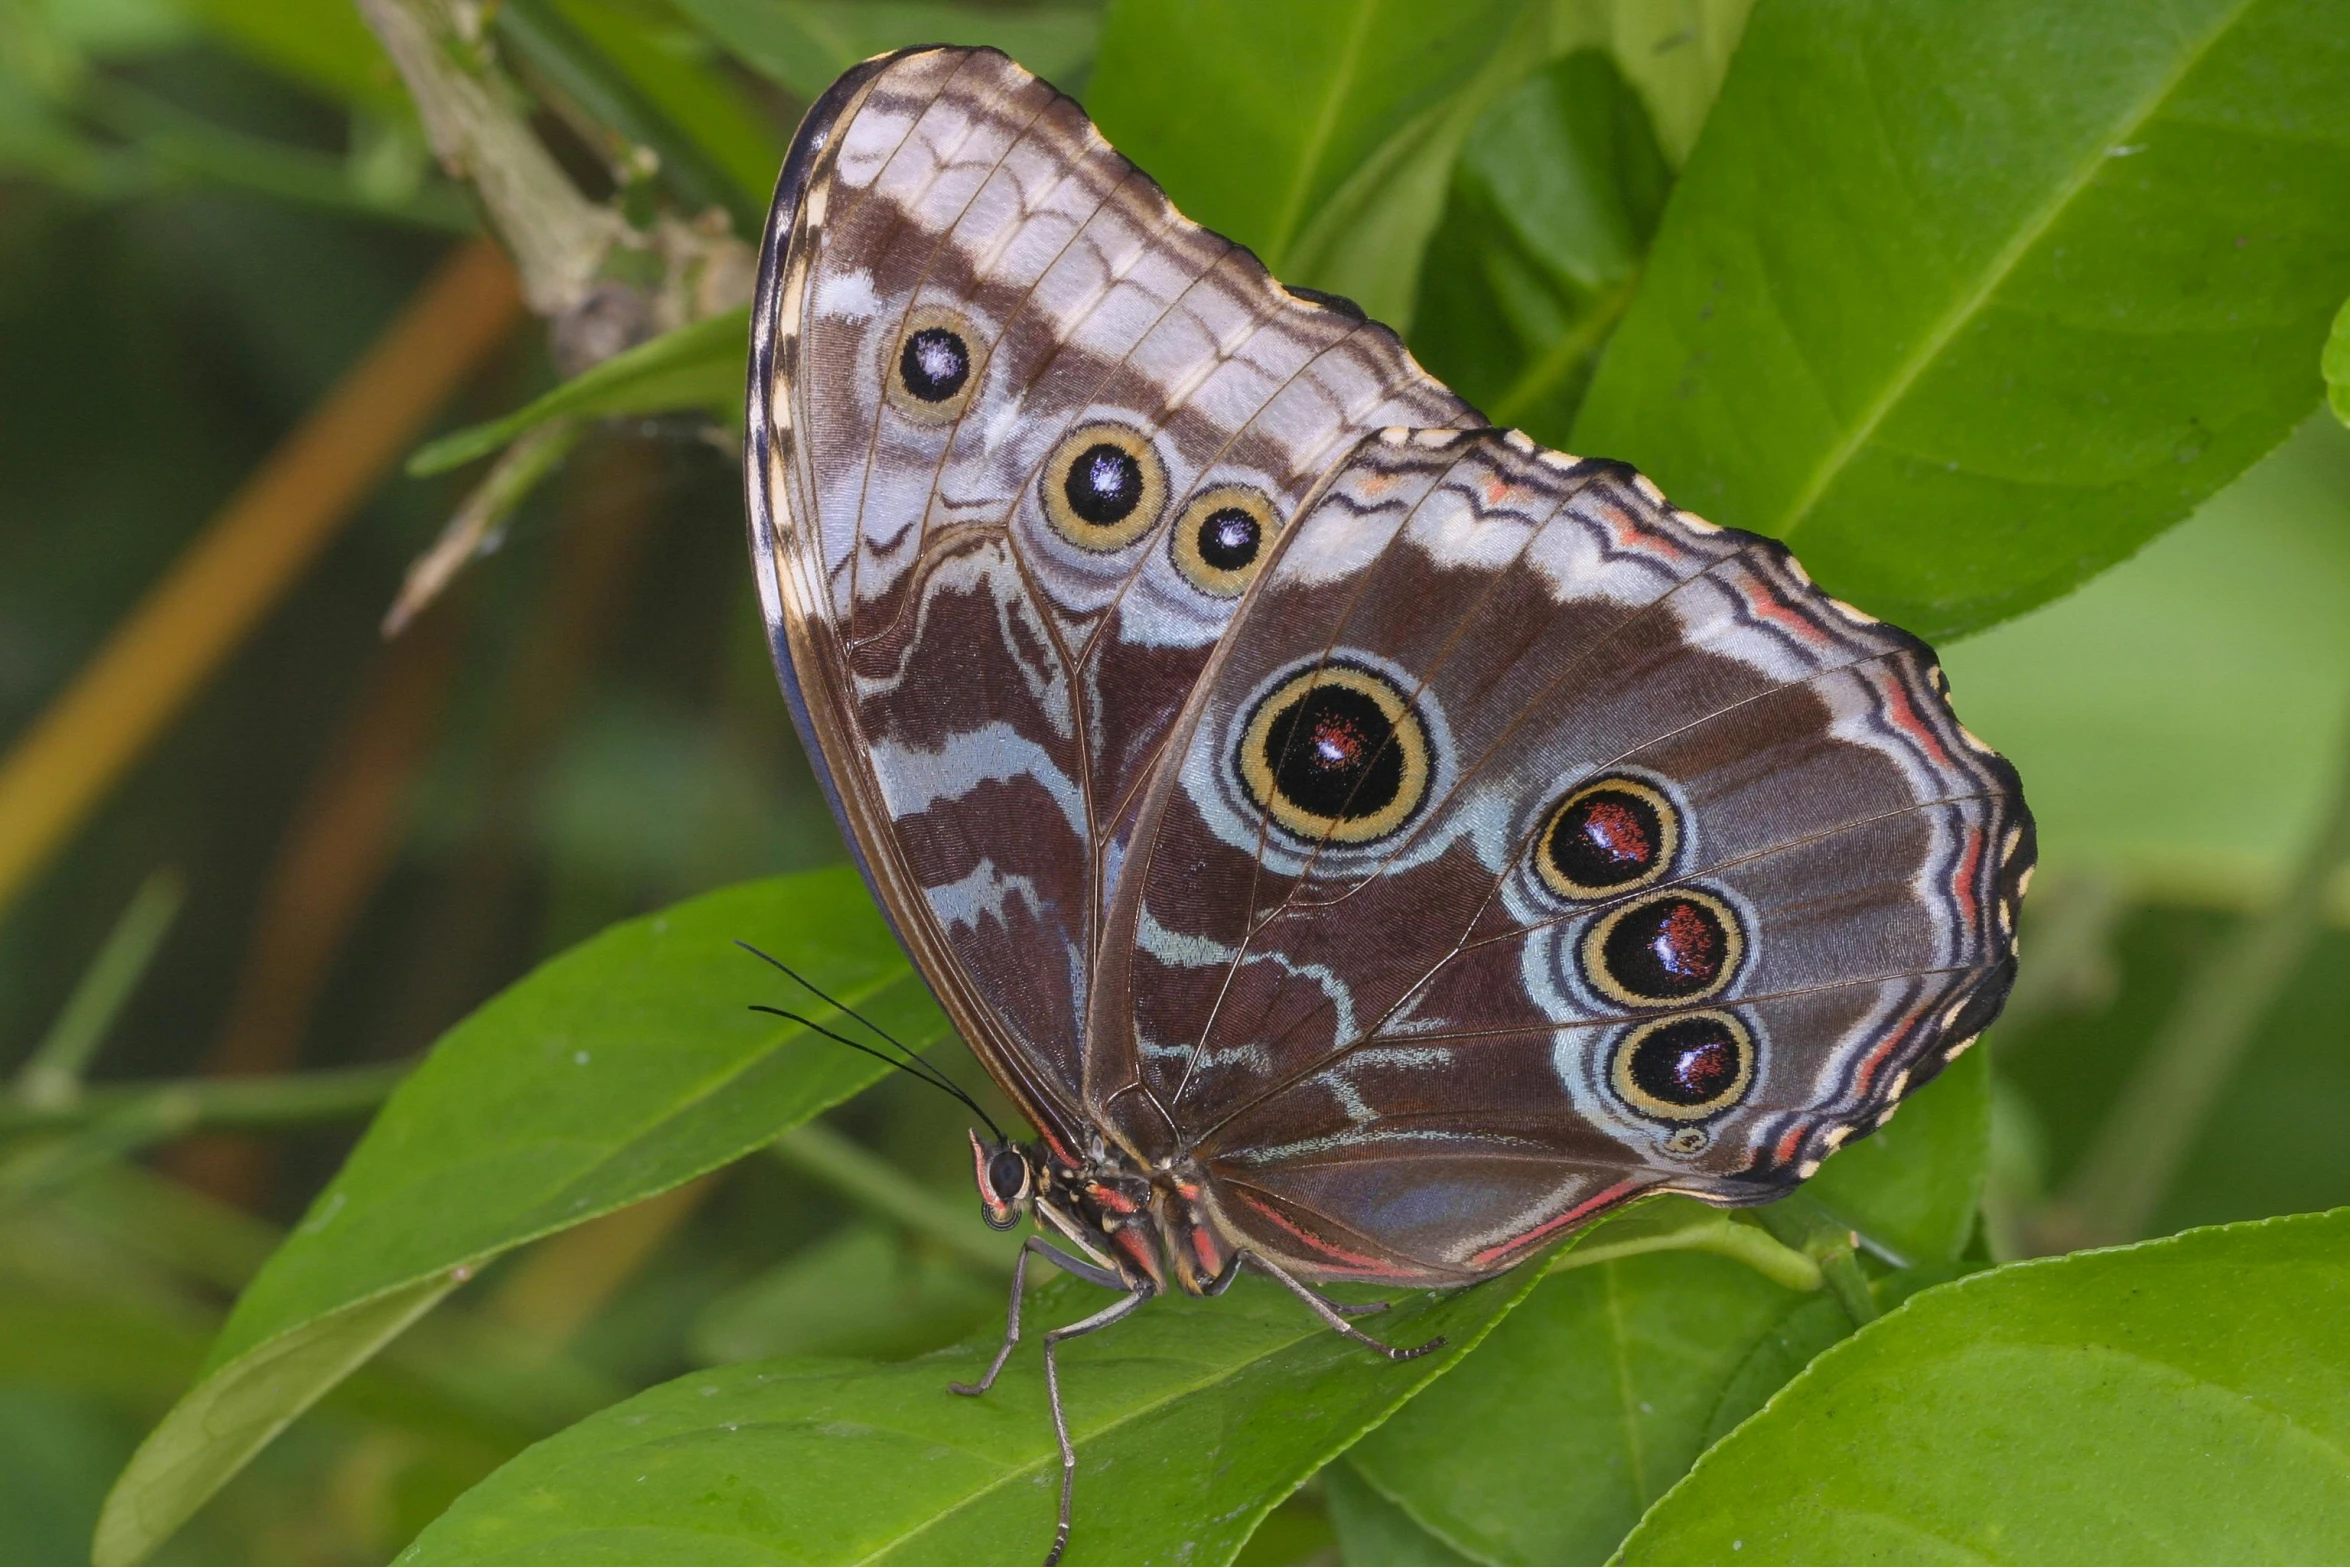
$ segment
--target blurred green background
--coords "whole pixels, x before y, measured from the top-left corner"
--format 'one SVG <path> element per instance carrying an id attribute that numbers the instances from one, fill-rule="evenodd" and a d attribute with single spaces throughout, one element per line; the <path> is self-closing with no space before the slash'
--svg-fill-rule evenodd
<path id="1" fill-rule="evenodd" d="M 376 629 L 405 572 L 479 476 L 385 477 L 0 914 L 0 1076 L 33 1060 L 106 950 L 136 975 L 103 1018 L 92 1082 L 274 1075 L 402 1061 L 530 964 L 620 918 L 726 882 L 838 860 L 843 852 L 778 701 L 742 547 L 739 476 L 725 429 L 690 411 L 599 426 L 512 517 L 497 547 L 395 641 Z M 329 0 L 0 0 L 0 748 L 20 741 L 281 439 L 303 421 L 474 223 L 355 13 Z M 2010 1255 L 2065 1241 L 2048 1210 L 2197 966 L 2278 893 L 2340 786 L 2350 723 L 2350 431 L 2319 415 L 2175 531 L 2071 596 L 1943 650 L 1962 715 L 2021 769 L 2044 852 L 2013 1015 L 1998 1031 L 1992 1244 Z M 781 1160 L 751 1160 L 698 1187 L 526 1250 L 274 1446 L 160 1558 L 185 1563 L 380 1563 L 460 1489 L 532 1436 L 691 1365 L 792 1351 L 906 1355 L 949 1341 L 1001 1308 L 990 1270 L 859 1210 Z M 98 1137 L 0 1136 L 0 1560 L 23 1567 L 83 1561 L 100 1498 L 141 1434 L 185 1387 L 234 1290 L 331 1171 L 360 1123 L 349 1110 L 240 1134 L 125 1125 Z M 1588 51 L 1486 109 L 1465 139 L 1415 293 L 1411 340 L 1425 362 L 1495 414 L 1558 441 L 1711 92 L 1675 117 Z M 502 37 L 566 166 L 600 177 L 565 47 L 529 41 L 548 17 L 706 153 L 711 198 L 744 222 L 810 94 L 870 49 L 932 35 L 1001 42 L 1070 90 L 1083 90 L 1099 18 L 1085 5 L 758 5 L 749 0 L 571 0 L 521 9 Z M 2337 880 L 2307 952 L 2206 1110 L 2148 1231 L 2350 1203 L 2350 904 Z M 968 1202 L 956 1107 L 893 1081 L 831 1119 L 954 1205 Z M 543 330 L 512 330 L 435 416 L 441 431 L 501 415 L 556 380 Z M 1613 171 L 1604 191 L 1525 197 L 1547 138 L 1569 140 Z M 1258 1536 L 1249 1561 L 1309 1560 L 1329 1547 L 1310 1492 Z M 492 1363 L 511 1397 L 465 1396 Z"/>

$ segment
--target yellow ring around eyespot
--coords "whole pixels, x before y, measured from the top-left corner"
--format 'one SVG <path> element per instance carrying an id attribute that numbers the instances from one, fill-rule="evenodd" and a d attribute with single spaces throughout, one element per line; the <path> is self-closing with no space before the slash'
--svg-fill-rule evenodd
<path id="1" fill-rule="evenodd" d="M 1221 598 L 1237 598 L 1253 579 L 1283 522 L 1270 499 L 1251 485 L 1221 485 L 1197 494 L 1184 508 L 1170 534 L 1170 554 L 1181 575 L 1200 591 Z M 1256 520 L 1259 530 L 1257 554 L 1245 565 L 1234 569 L 1216 568 L 1201 554 L 1199 533 L 1206 521 L 1220 511 L 1238 509 Z"/>
<path id="2" fill-rule="evenodd" d="M 1431 767 L 1430 749 L 1424 726 L 1404 695 L 1387 679 L 1355 666 L 1335 663 L 1304 671 L 1284 682 L 1258 704 L 1245 729 L 1237 759 L 1239 772 L 1252 800 L 1295 838 L 1354 846 L 1387 836 L 1412 816 L 1427 794 Z M 1271 730 L 1281 717 L 1314 690 L 1335 687 L 1368 696 L 1387 723 L 1403 766 L 1395 796 L 1377 811 L 1358 817 L 1327 816 L 1296 805 L 1281 793 L 1266 753 Z"/>
<path id="3" fill-rule="evenodd" d="M 1166 469 L 1153 443 L 1136 428 L 1115 422 L 1097 421 L 1074 428 L 1057 443 L 1039 475 L 1040 501 L 1053 530 L 1070 543 L 1091 552 L 1108 553 L 1122 549 L 1147 533 L 1157 522 L 1168 498 Z M 1141 493 L 1133 510 L 1114 522 L 1099 525 L 1077 514 L 1068 501 L 1066 485 L 1072 463 L 1099 444 L 1111 446 L 1134 459 L 1141 477 Z"/>
<path id="4" fill-rule="evenodd" d="M 920 305 L 909 312 L 898 335 L 889 344 L 882 370 L 884 389 L 890 405 L 911 420 L 930 425 L 950 423 L 962 414 L 974 396 L 986 366 L 988 343 L 966 316 L 949 306 Z M 904 384 L 902 363 L 906 346 L 919 333 L 935 329 L 951 331 L 963 344 L 969 362 L 964 381 L 952 396 L 933 403 L 918 397 Z"/>
<path id="5" fill-rule="evenodd" d="M 1548 814 L 1534 840 L 1531 857 L 1538 876 L 1549 890 L 1566 900 L 1587 901 L 1623 896 L 1655 883 L 1669 873 L 1677 858 L 1681 838 L 1679 812 L 1665 793 L 1639 780 L 1623 775 L 1610 775 L 1583 785 L 1561 800 Z M 1654 866 L 1634 880 L 1612 887 L 1591 887 L 1575 881 L 1556 866 L 1546 852 L 1561 820 L 1572 807 L 1592 795 L 1603 792 L 1619 792 L 1633 795 L 1649 804 L 1658 816 L 1662 844 Z"/>
<path id="6" fill-rule="evenodd" d="M 1617 1043 L 1610 1066 L 1611 1083 L 1619 1099 L 1636 1112 L 1651 1119 L 1681 1124 L 1708 1119 L 1741 1102 L 1751 1087 L 1754 1075 L 1755 1053 L 1752 1033 L 1736 1015 L 1716 1009 L 1650 1020 L 1626 1032 Z M 1738 1052 L 1738 1070 L 1731 1084 L 1713 1098 L 1696 1105 L 1680 1105 L 1658 1099 L 1639 1086 L 1630 1069 L 1639 1045 L 1658 1031 L 1694 1020 L 1712 1021 L 1723 1025 Z M 1702 1149 L 1674 1150 L 1695 1153 Z"/>
<path id="7" fill-rule="evenodd" d="M 1589 928 L 1580 945 L 1581 967 L 1587 980 L 1604 996 L 1623 1005 L 1646 1008 L 1688 1005 L 1718 996 L 1738 973 L 1744 956 L 1745 935 L 1735 912 L 1722 898 L 1693 887 L 1683 887 L 1659 895 L 1636 898 L 1611 908 Z M 1617 977 L 1606 970 L 1604 948 L 1609 936 L 1626 917 L 1670 900 L 1696 903 L 1714 914 L 1725 935 L 1725 952 L 1714 979 L 1701 989 L 1678 995 L 1643 995 L 1624 986 Z"/>

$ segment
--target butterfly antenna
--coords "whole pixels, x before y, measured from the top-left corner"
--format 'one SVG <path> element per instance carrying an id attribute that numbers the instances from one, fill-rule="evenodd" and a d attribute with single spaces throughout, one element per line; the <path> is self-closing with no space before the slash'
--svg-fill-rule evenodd
<path id="1" fill-rule="evenodd" d="M 821 1002 L 854 1019 L 904 1058 L 902 1062 L 892 1062 L 927 1078 L 938 1080 L 942 1087 L 953 1089 L 954 1085 L 936 1068 L 919 1057 L 918 1053 L 858 1011 L 825 992 L 806 977 L 766 952 L 738 939 L 735 945 L 772 966 Z"/>
<path id="2" fill-rule="evenodd" d="M 987 1124 L 999 1143 L 1008 1139 L 984 1108 L 964 1090 L 950 1080 L 916 1071 L 909 1064 L 861 1042 L 851 1039 L 804 1016 L 787 1010 L 761 1004 L 750 1004 L 749 1010 L 795 1023 L 840 1044 L 876 1059 L 950 1095 L 962 1103 Z"/>

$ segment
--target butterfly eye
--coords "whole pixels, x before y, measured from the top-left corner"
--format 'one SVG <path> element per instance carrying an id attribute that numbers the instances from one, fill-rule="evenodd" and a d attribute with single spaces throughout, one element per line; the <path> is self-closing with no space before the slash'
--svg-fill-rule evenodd
<path id="1" fill-rule="evenodd" d="M 1672 869 L 1679 848 L 1680 816 L 1672 801 L 1659 790 L 1639 780 L 1619 776 L 1602 779 L 1575 790 L 1553 809 L 1535 840 L 1532 852 L 1534 867 L 1545 885 L 1563 899 L 1590 900 L 1619 895 L 1659 880 Z"/>
<path id="2" fill-rule="evenodd" d="M 1626 1032 L 1616 1045 L 1610 1074 L 1618 1097 L 1636 1112 L 1654 1120 L 1685 1123 L 1708 1119 L 1738 1104 L 1748 1092 L 1754 1076 L 1754 1048 L 1750 1031 L 1728 1012 L 1706 1011 L 1645 1023 Z M 1672 1152 L 1687 1154 L 1702 1151 L 1706 1140 L 1676 1134 L 1667 1144 Z"/>
<path id="3" fill-rule="evenodd" d="M 1359 845 L 1387 836 L 1407 822 L 1427 796 L 1432 762 L 1426 729 L 1405 694 L 1383 675 L 1351 665 L 1332 663 L 1301 672 L 1278 686 L 1258 704 L 1244 729 L 1236 765 L 1250 798 L 1288 832 L 1307 841 Z"/>
<path id="4" fill-rule="evenodd" d="M 1026 1195 L 1029 1183 L 1029 1165 L 1018 1152 L 1007 1148 L 993 1153 L 988 1165 L 988 1183 L 996 1202 L 1007 1205 L 1016 1203 Z"/>
<path id="5" fill-rule="evenodd" d="M 909 313 L 894 356 L 884 371 L 889 402 L 910 418 L 923 423 L 949 423 L 966 409 L 983 367 L 984 339 L 961 313 L 941 306 L 922 306 Z"/>
<path id="6" fill-rule="evenodd" d="M 1253 578 L 1281 522 L 1270 501 L 1261 491 L 1245 486 L 1219 486 L 1196 495 L 1181 513 L 1171 534 L 1170 549 L 1175 564 L 1188 581 L 1203 592 L 1219 598 L 1239 597 Z"/>
<path id="7" fill-rule="evenodd" d="M 1041 500 L 1048 519 L 1061 536 L 1081 548 L 1097 552 L 1117 551 L 1143 535 L 1156 523 L 1167 498 L 1166 468 L 1152 443 L 1136 429 L 1117 423 L 1097 422 L 1078 427 L 1057 443 L 1040 476 Z"/>
<path id="8" fill-rule="evenodd" d="M 1613 1000 L 1632 1006 L 1654 1006 L 1706 999 L 1721 992 L 1737 974 L 1744 956 L 1745 936 L 1737 915 L 1724 900 L 1704 891 L 1684 888 L 1616 906 L 1595 923 L 1582 941 L 1583 970 L 1595 988 Z"/>

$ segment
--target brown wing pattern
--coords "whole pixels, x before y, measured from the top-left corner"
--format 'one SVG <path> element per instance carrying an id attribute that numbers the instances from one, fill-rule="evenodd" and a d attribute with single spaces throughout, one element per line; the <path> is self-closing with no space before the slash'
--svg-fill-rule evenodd
<path id="1" fill-rule="evenodd" d="M 1197 1160 L 1222 1222 L 1247 1243 L 1313 1274 L 1446 1283 L 1493 1273 L 1582 1218 L 1659 1186 L 1733 1204 L 1775 1196 L 1848 1136 L 1867 1131 L 1990 1021 L 2009 984 L 2014 911 L 2032 862 L 2032 830 L 2013 771 L 1951 716 L 1930 649 L 1815 590 L 1782 546 L 1678 513 L 1631 469 L 1543 452 L 1515 433 L 1391 431 L 1359 448 L 1267 567 L 1185 713 L 1135 830 L 1134 865 L 1111 909 L 1092 1011 L 1088 1104 L 1143 1163 Z"/>
<path id="2" fill-rule="evenodd" d="M 1184 220 L 1068 99 L 992 50 L 933 49 L 872 61 L 839 82 L 809 114 L 786 165 L 766 239 L 753 335 L 747 475 L 754 561 L 787 693 L 852 843 L 905 942 L 988 1067 L 1065 1153 L 1078 1141 L 1081 1034 L 1101 908 L 1115 883 L 1121 833 L 1167 733 L 1262 555 L 1362 434 L 1388 424 L 1473 425 L 1474 412 L 1422 373 L 1387 329 L 1282 290 L 1248 252 Z"/>

